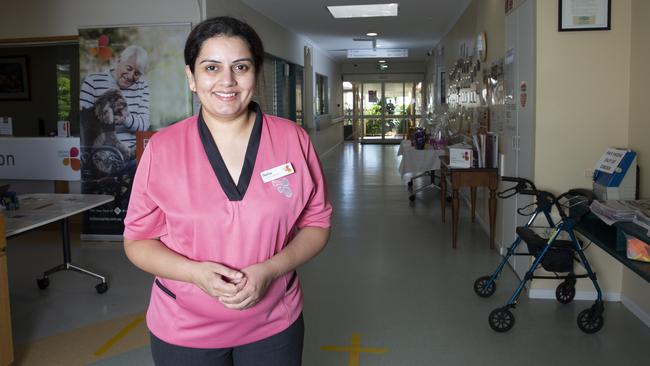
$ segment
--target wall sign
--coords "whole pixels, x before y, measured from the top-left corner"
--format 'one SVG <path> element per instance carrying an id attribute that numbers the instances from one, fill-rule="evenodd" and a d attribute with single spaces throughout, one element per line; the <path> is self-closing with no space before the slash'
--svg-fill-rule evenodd
<path id="1" fill-rule="evenodd" d="M 0 137 L 0 179 L 33 180 L 52 180 L 77 181 L 81 180 L 80 167 L 80 141 L 79 137 L 62 138 L 58 137 L 48 138 L 28 138 Z"/>
<path id="2" fill-rule="evenodd" d="M 558 31 L 575 31 L 598 30 L 611 30 L 611 0 L 559 0 L 558 11 Z"/>

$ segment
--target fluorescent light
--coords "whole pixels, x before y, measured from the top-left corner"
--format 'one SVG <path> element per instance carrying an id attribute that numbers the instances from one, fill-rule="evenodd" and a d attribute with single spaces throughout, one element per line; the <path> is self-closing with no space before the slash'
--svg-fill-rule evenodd
<path id="1" fill-rule="evenodd" d="M 386 60 L 378 60 L 378 63 L 386 63 Z"/>
<path id="2" fill-rule="evenodd" d="M 387 4 L 352 5 L 340 6 L 327 6 L 328 9 L 334 18 L 354 18 L 373 17 L 398 16 L 398 3 L 389 3 Z"/>
<path id="3" fill-rule="evenodd" d="M 354 49 L 350 50 L 347 50 L 347 58 L 393 58 L 408 57 L 408 49 Z"/>
<path id="4" fill-rule="evenodd" d="M 378 36 L 378 33 L 376 32 L 370 32 L 366 33 L 366 36 L 370 37 L 374 37 Z"/>

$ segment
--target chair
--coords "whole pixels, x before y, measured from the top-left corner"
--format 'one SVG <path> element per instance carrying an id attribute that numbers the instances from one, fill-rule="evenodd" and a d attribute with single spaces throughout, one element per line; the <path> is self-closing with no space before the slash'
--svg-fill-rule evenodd
<path id="1" fill-rule="evenodd" d="M 136 132 L 136 164 L 140 162 L 139 161 L 150 138 L 154 135 L 156 131 L 140 131 Z"/>

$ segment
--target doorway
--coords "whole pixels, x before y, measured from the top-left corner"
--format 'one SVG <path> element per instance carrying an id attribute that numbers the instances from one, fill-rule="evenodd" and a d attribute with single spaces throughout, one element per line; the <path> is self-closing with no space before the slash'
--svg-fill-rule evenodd
<path id="1" fill-rule="evenodd" d="M 381 82 L 344 82 L 344 109 L 347 122 L 353 125 L 354 136 L 363 142 L 372 143 L 398 143 L 406 137 L 409 128 L 417 126 L 422 117 L 423 94 L 421 81 L 383 81 Z"/>

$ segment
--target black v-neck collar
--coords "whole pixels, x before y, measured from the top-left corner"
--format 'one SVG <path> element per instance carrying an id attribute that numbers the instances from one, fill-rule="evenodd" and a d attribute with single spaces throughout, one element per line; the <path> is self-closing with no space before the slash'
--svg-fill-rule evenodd
<path id="1" fill-rule="evenodd" d="M 236 186 L 229 172 L 205 121 L 202 116 L 202 111 L 198 113 L 198 130 L 201 141 L 209 161 L 221 187 L 230 201 L 241 201 L 243 198 L 249 185 L 252 175 L 262 134 L 262 112 L 260 106 L 252 100 L 249 105 L 249 110 L 256 114 L 254 125 L 250 136 L 241 173 Z"/>

